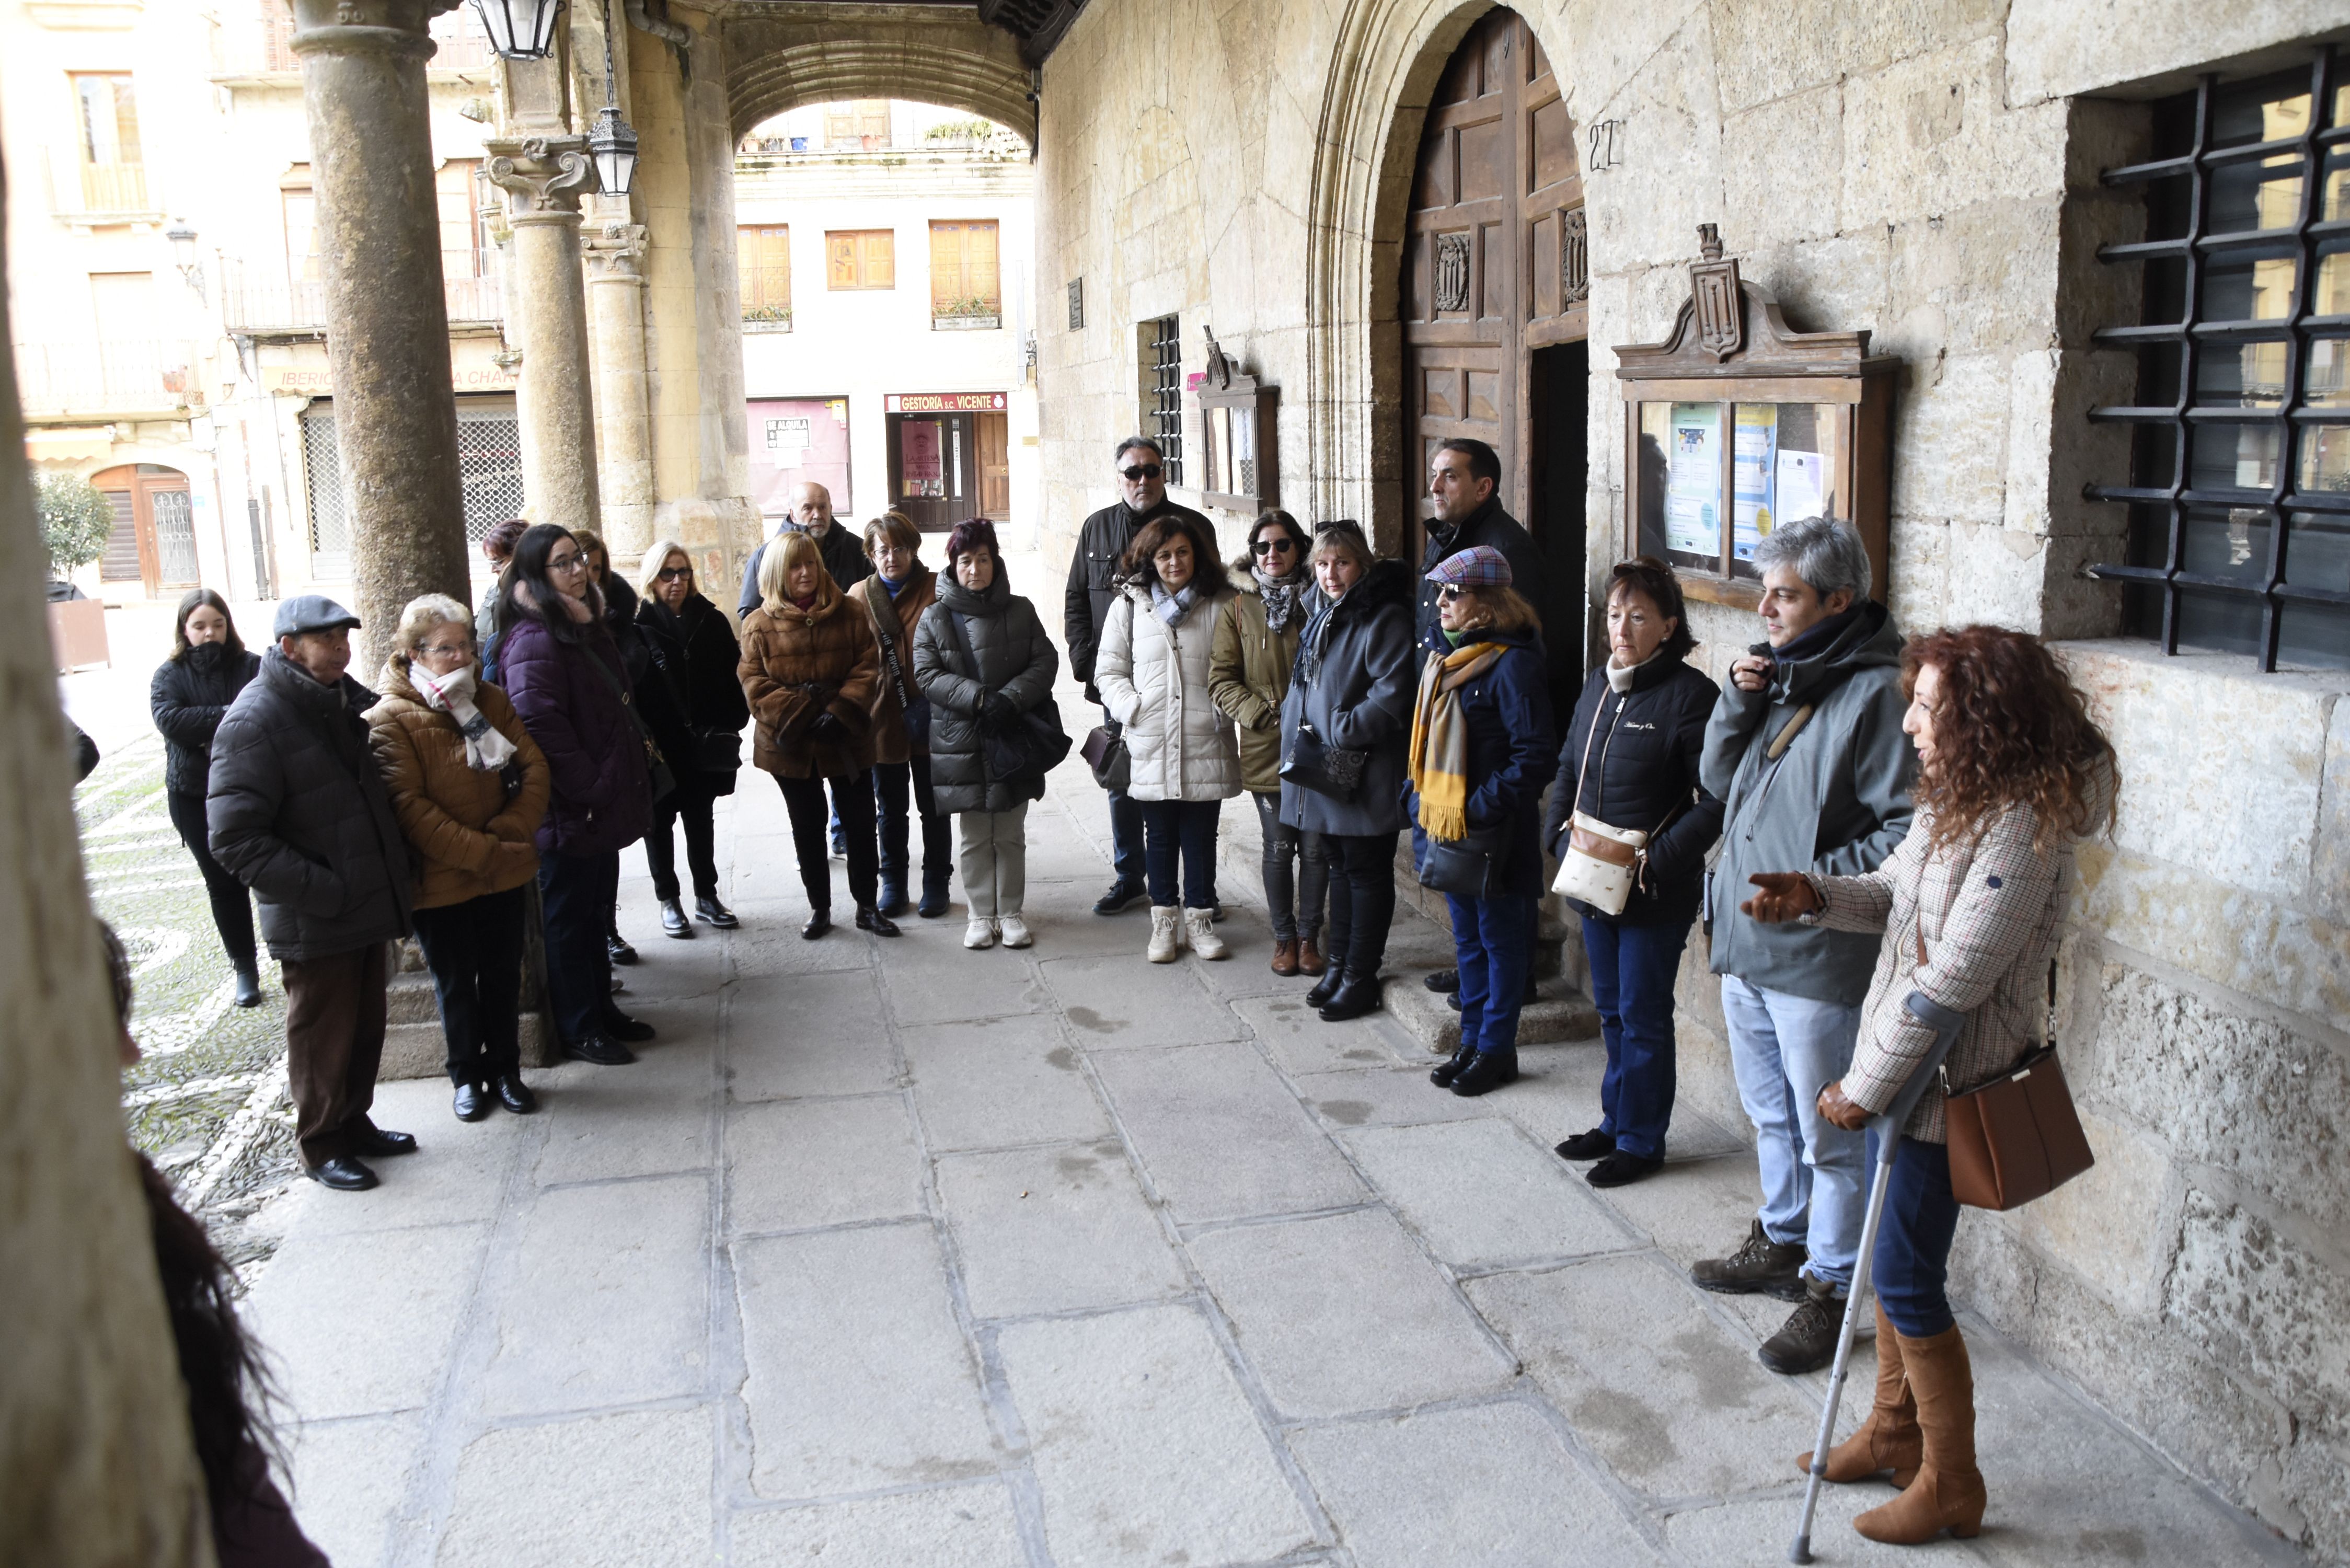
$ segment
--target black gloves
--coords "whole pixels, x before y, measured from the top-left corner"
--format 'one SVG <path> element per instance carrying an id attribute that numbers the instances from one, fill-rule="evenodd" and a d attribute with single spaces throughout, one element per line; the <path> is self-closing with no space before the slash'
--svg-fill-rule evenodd
<path id="1" fill-rule="evenodd" d="M 823 711 L 812 722 L 809 731 L 811 738 L 817 741 L 830 742 L 845 738 L 846 732 L 845 726 L 837 715 L 829 711 Z"/>
<path id="2" fill-rule="evenodd" d="M 1002 691 L 989 693 L 983 701 L 981 717 L 983 727 L 992 733 L 1004 734 L 1016 727 L 1020 720 L 1020 711 L 1014 701 Z"/>

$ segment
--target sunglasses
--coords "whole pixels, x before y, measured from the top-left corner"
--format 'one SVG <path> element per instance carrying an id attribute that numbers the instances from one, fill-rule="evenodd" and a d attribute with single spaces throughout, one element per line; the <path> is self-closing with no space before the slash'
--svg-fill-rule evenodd
<path id="1" fill-rule="evenodd" d="M 690 566 L 674 567 L 664 567 L 660 569 L 657 575 L 659 579 L 665 582 L 684 579 L 690 579 L 692 576 L 692 569 Z"/>
<path id="2" fill-rule="evenodd" d="M 1164 471 L 1159 464 L 1141 464 L 1120 469 L 1121 475 L 1128 481 L 1156 480 L 1161 477 Z"/>
<path id="3" fill-rule="evenodd" d="M 1456 602 L 1468 591 L 1458 585 L 1448 584 L 1440 586 L 1436 596 L 1439 602 L 1448 604 Z"/>
<path id="4" fill-rule="evenodd" d="M 1253 553 L 1259 556 L 1270 555 L 1278 552 L 1287 552 L 1295 549 L 1295 543 L 1285 536 L 1258 540 L 1252 545 Z"/>

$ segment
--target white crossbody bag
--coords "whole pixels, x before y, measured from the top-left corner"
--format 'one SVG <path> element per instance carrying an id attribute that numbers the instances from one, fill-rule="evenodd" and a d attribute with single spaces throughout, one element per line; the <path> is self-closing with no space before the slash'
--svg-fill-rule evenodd
<path id="1" fill-rule="evenodd" d="M 1623 913 L 1634 887 L 1644 882 L 1648 843 L 1681 809 L 1677 805 L 1650 831 L 1617 827 L 1578 809 L 1574 811 L 1553 890 L 1613 918 Z M 1599 719 L 1596 714 L 1576 778 L 1576 800 L 1578 804 Z M 1619 723 L 1626 703 L 1619 703 L 1617 718 Z M 1610 724 L 1611 745 L 1616 725 Z M 1602 750 L 1603 775 L 1607 753 Z"/>

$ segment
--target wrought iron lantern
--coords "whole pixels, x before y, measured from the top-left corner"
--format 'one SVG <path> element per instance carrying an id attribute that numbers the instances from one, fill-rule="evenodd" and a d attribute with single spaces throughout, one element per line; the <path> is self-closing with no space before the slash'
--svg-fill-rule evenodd
<path id="1" fill-rule="evenodd" d="M 562 9 L 562 0 L 473 0 L 494 52 L 508 60 L 546 58 L 552 47 L 556 25 Z"/>
<path id="2" fill-rule="evenodd" d="M 598 111 L 588 137 L 588 147 L 603 193 L 622 198 L 629 196 L 638 160 L 639 137 L 623 119 L 617 105 L 608 104 Z"/>
<path id="3" fill-rule="evenodd" d="M 175 265 L 187 286 L 202 300 L 204 296 L 204 273 L 201 263 L 197 232 L 183 220 L 177 220 L 166 230 L 164 236 L 171 245 Z"/>

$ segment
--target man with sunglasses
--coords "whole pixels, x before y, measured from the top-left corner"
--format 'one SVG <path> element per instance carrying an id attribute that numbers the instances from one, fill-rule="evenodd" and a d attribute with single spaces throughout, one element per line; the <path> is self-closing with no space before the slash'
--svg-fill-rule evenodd
<path id="1" fill-rule="evenodd" d="M 1166 496 L 1164 455 L 1150 439 L 1136 434 L 1120 442 L 1113 460 L 1121 499 L 1086 518 L 1071 563 L 1065 597 L 1065 636 L 1073 671 L 1084 681 L 1087 701 L 1099 702 L 1093 680 L 1100 635 L 1116 597 L 1122 561 L 1133 539 L 1149 523 L 1170 515 L 1191 520 L 1212 538 L 1213 528 L 1201 514 L 1170 502 Z M 1116 916 L 1147 900 L 1142 818 L 1139 805 L 1123 794 L 1112 792 L 1109 796 L 1116 880 L 1095 906 L 1097 915 Z M 1104 709 L 1104 722 L 1115 732 L 1117 724 Z"/>

